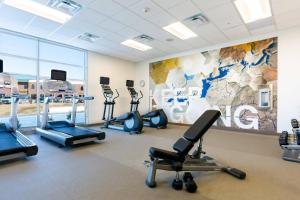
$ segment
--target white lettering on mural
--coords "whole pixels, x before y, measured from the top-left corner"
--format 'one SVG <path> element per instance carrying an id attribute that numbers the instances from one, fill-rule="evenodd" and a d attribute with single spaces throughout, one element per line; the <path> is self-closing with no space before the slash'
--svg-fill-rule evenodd
<path id="1" fill-rule="evenodd" d="M 183 106 L 179 105 L 173 105 L 171 108 L 170 113 L 171 111 L 171 121 L 178 122 L 176 123 L 181 123 L 183 122 L 185 113 L 184 110 Z"/>
<path id="2" fill-rule="evenodd" d="M 199 99 L 201 92 L 201 87 L 189 87 L 186 95 L 186 88 L 166 89 L 161 90 L 161 95 L 163 102 L 163 107 L 166 106 L 168 107 L 170 112 L 169 116 L 172 122 L 183 123 L 187 108 L 189 106 L 189 102 L 193 102 L 194 100 Z M 254 129 L 258 130 L 259 125 L 258 116 L 257 117 L 258 112 L 257 109 L 252 106 L 248 105 L 242 105 L 237 107 L 233 115 L 233 121 L 238 128 L 247 129 Z M 225 105 L 225 113 L 222 113 L 220 118 L 223 123 L 225 127 L 232 127 L 232 109 L 231 105 Z M 220 107 L 215 105 L 216 106 L 207 107 L 206 106 L 204 110 L 210 109 L 221 110 Z M 251 116 L 243 116 L 244 114 L 251 112 Z"/>
<path id="3" fill-rule="evenodd" d="M 249 124 L 245 124 L 240 121 L 240 119 L 241 113 L 247 110 L 254 114 L 256 114 L 258 113 L 256 109 L 252 106 L 246 105 L 242 105 L 237 108 L 234 114 L 234 120 L 237 126 L 243 129 L 253 129 L 251 128 L 258 130 L 258 118 L 253 116 L 254 117 L 246 117 L 246 120 L 250 122 Z"/>

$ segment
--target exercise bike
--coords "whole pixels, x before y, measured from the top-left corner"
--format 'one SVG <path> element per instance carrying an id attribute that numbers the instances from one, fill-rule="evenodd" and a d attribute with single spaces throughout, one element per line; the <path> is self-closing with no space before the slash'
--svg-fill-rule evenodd
<path id="1" fill-rule="evenodd" d="M 163 110 L 164 109 L 159 109 L 147 113 L 143 115 L 142 116 L 143 122 L 146 127 L 158 128 L 162 129 L 167 128 L 168 120 L 167 116 Z M 140 98 L 138 93 L 134 88 L 134 81 L 130 80 L 127 80 L 126 82 L 126 86 L 130 94 L 131 98 L 131 105 L 130 112 L 137 111 L 138 111 L 138 107 L 141 99 L 143 98 L 143 94 L 141 90 L 140 93 Z"/>
<path id="2" fill-rule="evenodd" d="M 105 98 L 104 106 L 104 110 L 102 119 L 106 121 L 105 122 L 102 128 L 106 128 L 123 131 L 131 133 L 140 134 L 142 133 L 143 126 L 143 122 L 139 112 L 135 111 L 126 113 L 118 117 L 113 117 L 114 111 L 115 101 L 119 96 L 119 94 L 117 90 L 115 90 L 117 95 L 115 96 L 109 85 L 110 79 L 107 77 L 100 77 L 100 84 L 102 88 L 104 98 Z"/>

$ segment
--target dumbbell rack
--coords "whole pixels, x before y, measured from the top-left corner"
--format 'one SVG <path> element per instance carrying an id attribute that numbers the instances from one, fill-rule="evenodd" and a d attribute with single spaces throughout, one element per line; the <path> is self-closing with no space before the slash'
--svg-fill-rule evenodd
<path id="1" fill-rule="evenodd" d="M 299 162 L 300 164 L 300 141 L 299 134 L 300 132 L 299 123 L 296 119 L 292 119 L 291 122 L 292 128 L 293 126 L 293 131 L 295 138 L 288 136 L 289 134 L 287 136 L 283 144 L 281 144 L 281 147 L 284 151 L 282 157 L 285 160 L 295 162 Z M 282 134 L 287 133 L 285 130 Z M 278 142 L 281 143 L 282 141 Z M 280 141 L 282 139 L 281 137 Z"/>
<path id="2" fill-rule="evenodd" d="M 300 145 L 283 145 L 281 146 L 284 151 L 282 157 L 285 160 L 289 161 L 298 162 L 300 163 Z"/>

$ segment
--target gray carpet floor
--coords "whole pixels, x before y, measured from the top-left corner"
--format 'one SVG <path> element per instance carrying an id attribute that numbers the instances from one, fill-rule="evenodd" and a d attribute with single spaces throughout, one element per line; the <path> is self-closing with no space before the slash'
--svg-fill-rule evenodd
<path id="1" fill-rule="evenodd" d="M 194 194 L 188 193 L 184 190 L 178 191 L 173 190 L 170 185 L 176 173 L 160 171 L 157 176 L 157 188 L 151 189 L 145 186 L 145 178 L 147 174 L 147 170 L 143 163 L 148 157 L 148 148 L 152 146 L 169 149 L 188 127 L 170 126 L 169 129 L 159 130 L 146 128 L 142 135 L 129 135 L 119 131 L 106 130 L 107 136 L 105 141 L 69 149 L 59 148 L 54 144 L 45 140 L 41 140 L 36 134 L 29 137 L 39 145 L 39 155 L 28 159 L 0 164 L 0 200 L 7 200 L 111 200 L 142 200 L 158 199 L 219 200 L 281 200 L 285 199 L 298 200 L 300 193 L 300 164 L 283 161 L 281 157 L 281 150 L 278 145 L 277 137 L 225 131 L 213 129 L 209 130 L 204 139 L 204 147 L 208 154 L 223 163 L 247 171 L 247 179 L 242 181 L 222 173 L 193 173 L 198 186 L 198 191 Z"/>

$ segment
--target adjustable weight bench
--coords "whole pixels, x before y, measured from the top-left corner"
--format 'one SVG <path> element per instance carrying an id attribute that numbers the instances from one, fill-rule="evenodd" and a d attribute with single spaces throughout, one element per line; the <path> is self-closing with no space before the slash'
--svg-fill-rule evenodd
<path id="1" fill-rule="evenodd" d="M 246 173 L 237 169 L 226 166 L 223 166 L 217 163 L 213 158 L 206 156 L 201 155 L 206 153 L 202 151 L 202 146 L 203 136 L 207 131 L 217 120 L 221 114 L 218 110 L 208 110 L 185 132 L 182 138 L 178 139 L 176 143 L 172 146 L 175 151 L 170 151 L 156 148 L 152 147 L 149 150 L 150 161 L 145 161 L 148 165 L 149 169 L 148 174 L 146 181 L 147 185 L 152 188 L 156 186 L 156 182 L 155 180 L 156 174 L 156 170 L 176 171 L 176 178 L 174 181 L 179 181 L 179 172 L 182 171 L 186 172 L 189 171 L 220 171 L 225 172 L 239 179 L 245 179 Z M 197 149 L 190 156 L 189 153 L 193 147 L 197 142 L 199 143 Z"/>

